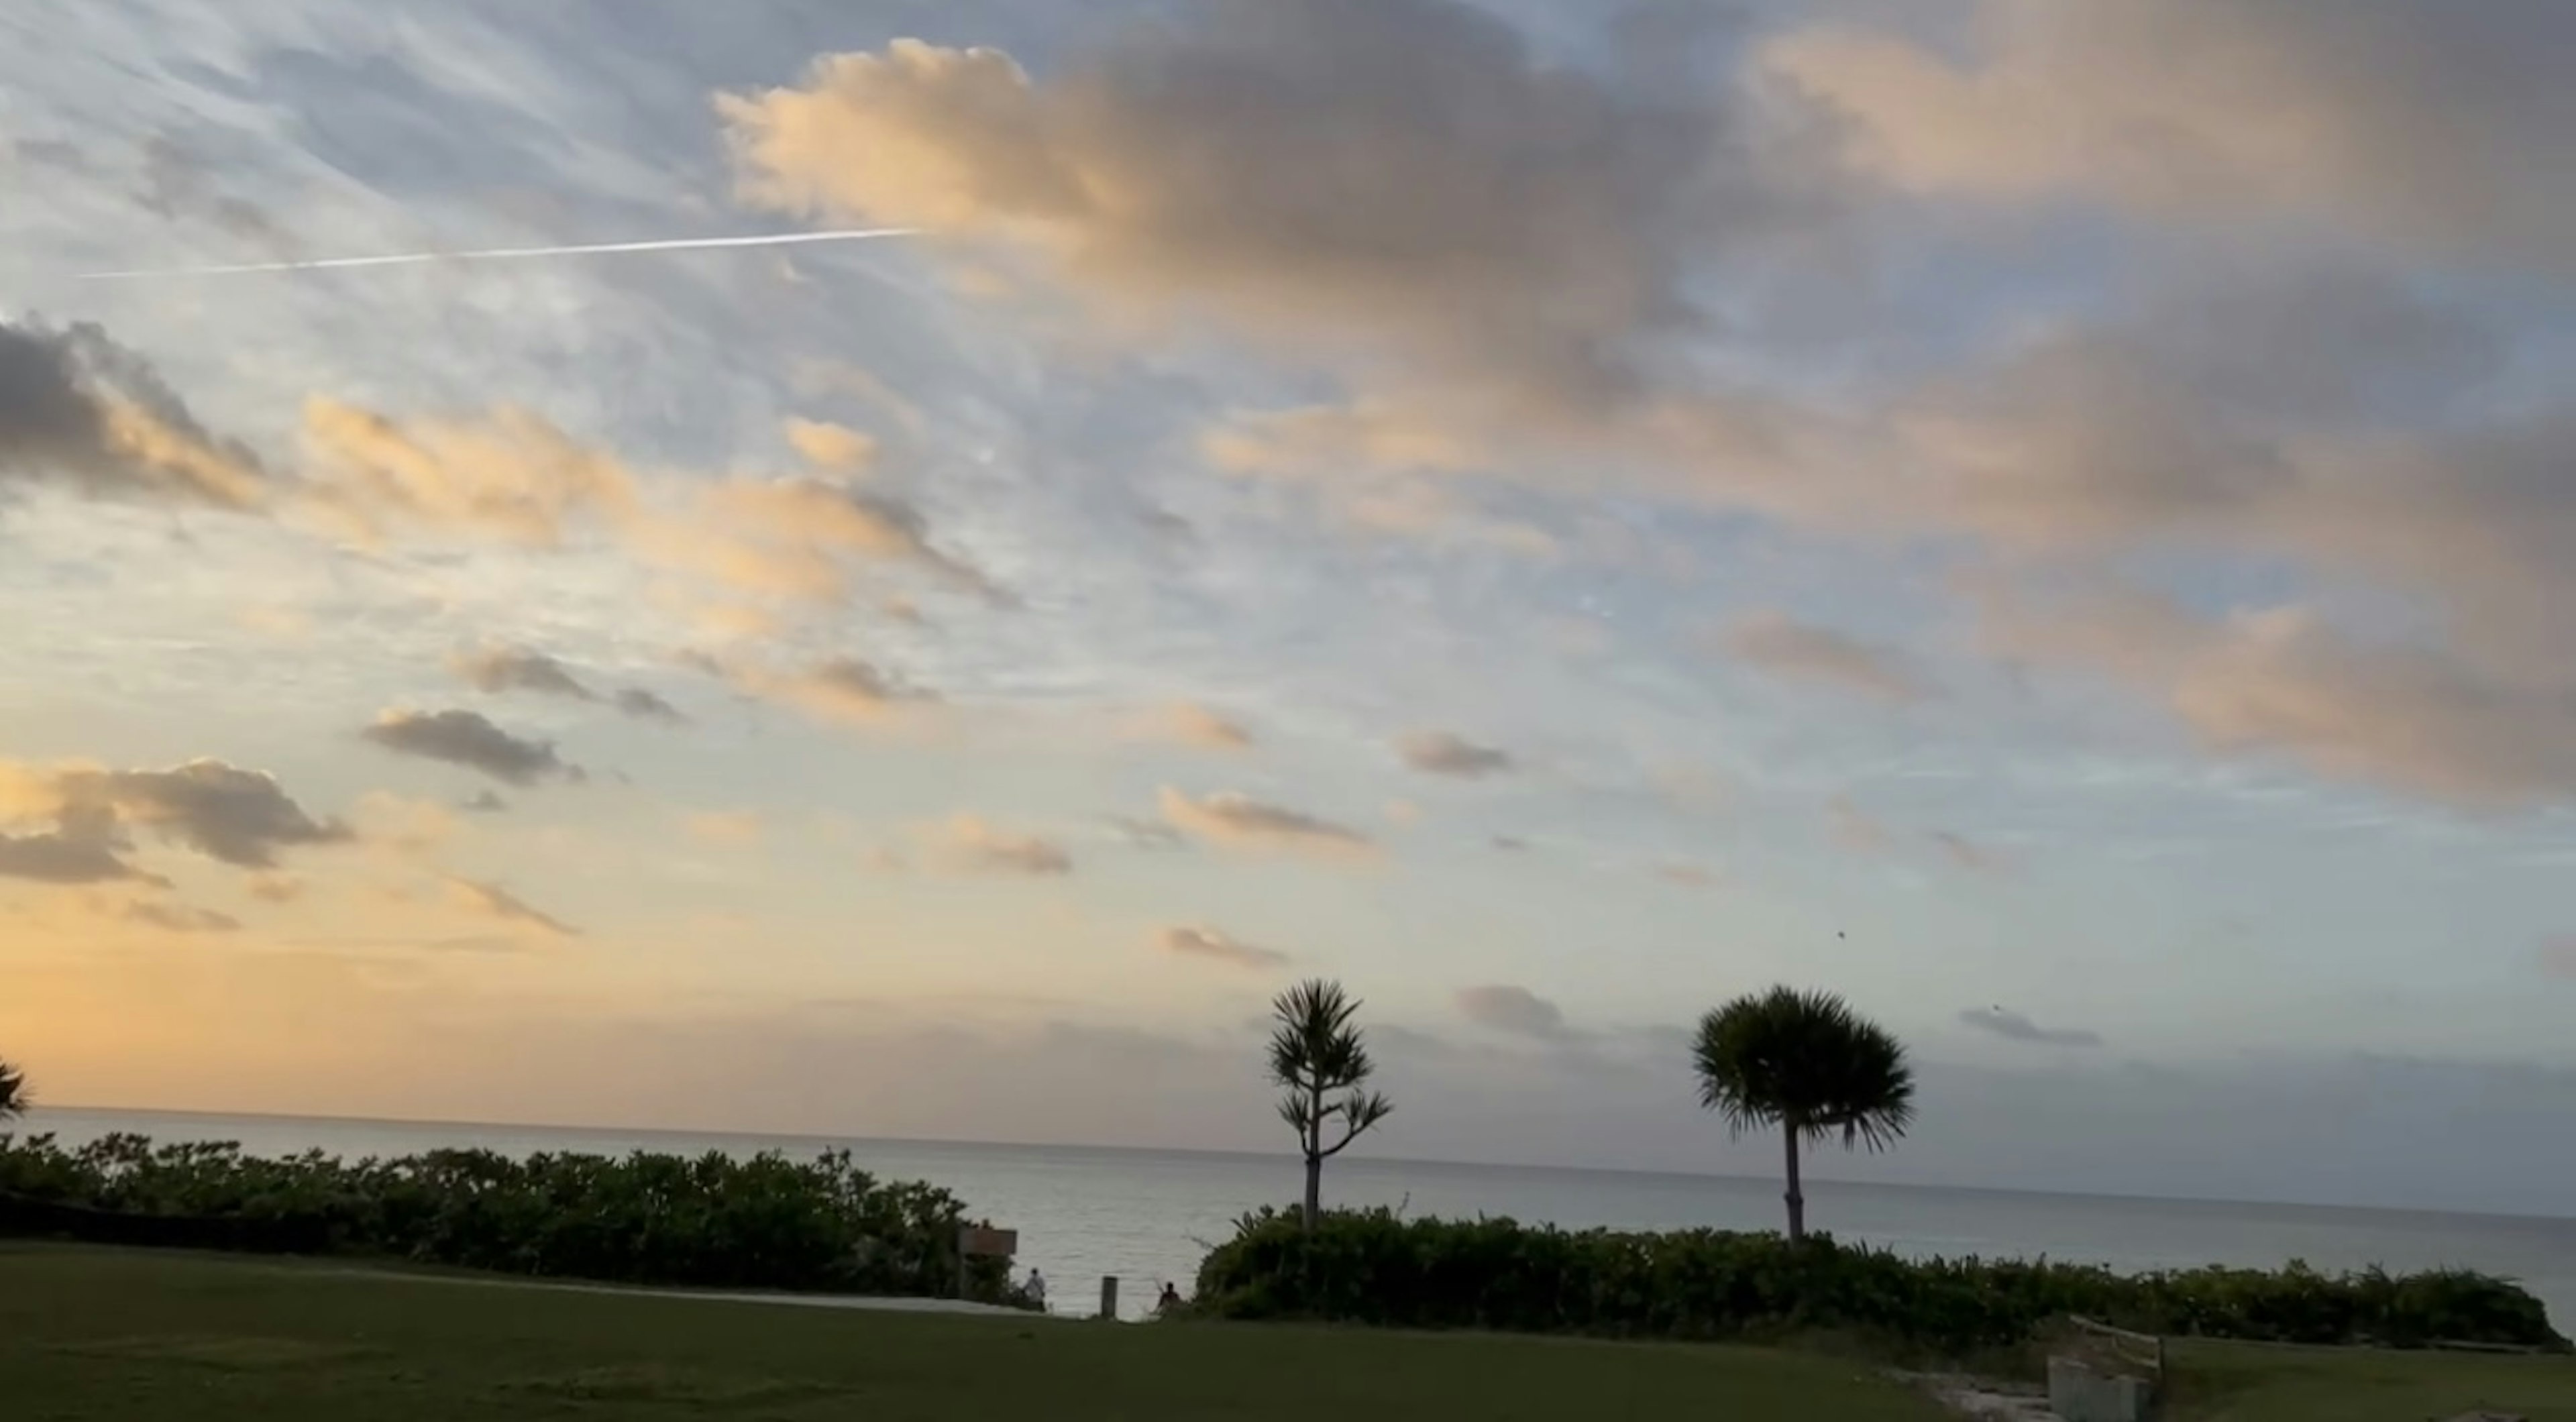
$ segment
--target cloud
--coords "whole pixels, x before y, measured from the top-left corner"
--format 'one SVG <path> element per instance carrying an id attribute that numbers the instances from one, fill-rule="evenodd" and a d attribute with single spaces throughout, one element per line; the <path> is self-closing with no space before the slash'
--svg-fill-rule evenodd
<path id="1" fill-rule="evenodd" d="M 583 442 L 537 411 L 509 404 L 456 415 L 399 418 L 317 396 L 306 403 L 302 437 L 317 478 L 301 492 L 299 506 L 342 534 L 379 544 L 399 534 L 466 538 L 543 551 L 601 542 L 649 566 L 758 596 L 837 604 L 849 595 L 854 561 L 910 561 L 990 597 L 1001 596 L 978 571 L 932 546 L 921 514 L 894 495 L 811 479 L 643 477 L 615 454 Z"/>
<path id="2" fill-rule="evenodd" d="M 1691 889 L 1704 889 L 1714 887 L 1720 880 L 1714 872 L 1697 865 L 1676 863 L 1659 866 L 1656 871 L 1657 877 L 1674 886 Z"/>
<path id="3" fill-rule="evenodd" d="M 597 694 L 556 658 L 522 648 L 488 647 L 454 655 L 449 667 L 471 687 L 487 694 L 521 691 L 586 701 L 598 701 Z"/>
<path id="4" fill-rule="evenodd" d="M 2283 755 L 2325 776 L 2375 783 L 2391 789 L 2473 807 L 2508 807 L 2576 798 L 2576 690 L 2547 668 L 2533 668 L 2525 680 L 2488 674 L 2449 649 L 2401 642 L 2359 640 L 2333 626 L 2311 608 L 2286 607 L 2240 612 L 2214 622 L 2196 618 L 2164 599 L 2117 588 L 2096 588 L 2079 597 L 2054 599 L 2048 613 L 2033 613 L 2010 599 L 1989 602 L 1986 635 L 1995 651 L 2091 667 L 2161 697 L 2169 711 L 2209 749 L 2222 753 Z"/>
<path id="5" fill-rule="evenodd" d="M 295 902 L 303 897 L 307 888 L 304 882 L 291 876 L 275 874 L 263 874 L 252 877 L 245 890 L 253 897 L 263 903 L 282 905 Z"/>
<path id="6" fill-rule="evenodd" d="M 1238 752 L 1251 749 L 1255 743 L 1254 734 L 1241 722 L 1201 703 L 1185 702 L 1167 707 L 1155 720 L 1152 731 L 1186 746 L 1218 752 Z"/>
<path id="7" fill-rule="evenodd" d="M 661 696 L 643 687 L 625 687 L 605 697 L 562 662 L 550 656 L 523 648 L 486 647 L 455 654 L 449 667 L 470 686 L 487 694 L 521 691 L 594 703 L 604 702 L 630 718 L 674 724 L 683 724 L 689 718 Z"/>
<path id="8" fill-rule="evenodd" d="M 867 661 L 841 656 L 821 662 L 801 671 L 781 674 L 754 669 L 727 673 L 737 686 L 763 698 L 793 707 L 821 721 L 870 727 L 884 726 L 939 699 L 933 692 L 905 685 Z"/>
<path id="9" fill-rule="evenodd" d="M 1456 994 L 1456 1007 L 1470 1022 L 1490 1030 L 1543 1040 L 1560 1040 L 1570 1035 L 1561 1008 L 1520 986 L 1489 985 L 1466 988 Z"/>
<path id="10" fill-rule="evenodd" d="M 1357 830 L 1297 811 L 1264 803 L 1237 792 L 1220 792 L 1196 799 L 1167 786 L 1160 792 L 1159 807 L 1166 820 L 1177 829 L 1212 843 L 1247 848 L 1273 848 L 1339 857 L 1372 855 L 1376 848 L 1370 838 Z"/>
<path id="11" fill-rule="evenodd" d="M 1891 851 L 1895 846 L 1895 835 L 1885 824 L 1864 810 L 1848 796 L 1837 796 L 1828 804 L 1828 817 L 1832 835 L 1836 843 L 1857 853 L 1877 854 Z"/>
<path id="12" fill-rule="evenodd" d="M 1008 832 L 975 815 L 958 815 L 924 836 L 934 856 L 956 872 L 1004 876 L 1055 877 L 1072 873 L 1075 864 L 1068 849 L 1047 839 Z"/>
<path id="13" fill-rule="evenodd" d="M 687 829 L 692 837 L 709 844 L 735 846 L 755 844 L 763 838 L 766 827 L 763 817 L 756 811 L 740 811 L 703 813 L 691 816 L 687 822 Z"/>
<path id="14" fill-rule="evenodd" d="M 644 505 L 635 475 L 613 456 L 587 446 L 535 411 L 507 404 L 473 416 L 404 420 L 321 397 L 306 402 L 302 432 L 308 455 L 324 478 L 307 495 L 313 508 L 334 518 L 344 530 L 376 542 L 403 531 L 471 536 L 528 548 L 557 549 L 586 527 L 614 530 L 636 527 Z"/>
<path id="15" fill-rule="evenodd" d="M 635 719 L 653 721 L 675 725 L 684 724 L 690 719 L 687 715 L 658 694 L 640 687 L 627 687 L 615 692 L 611 703 L 623 714 Z"/>
<path id="16" fill-rule="evenodd" d="M 871 435 L 834 423 L 795 418 L 786 422 L 784 434 L 791 447 L 810 464 L 824 471 L 840 474 L 861 473 L 873 466 L 879 453 L 878 443 Z"/>
<path id="17" fill-rule="evenodd" d="M 1930 837 L 1937 848 L 1958 868 L 1977 873 L 2000 873 L 2011 866 L 2004 856 L 1973 841 L 1955 831 L 1933 831 Z"/>
<path id="18" fill-rule="evenodd" d="M 659 561 L 711 575 L 742 591 L 836 602 L 848 593 L 850 560 L 911 562 L 991 598 L 1002 595 L 980 571 L 931 545 L 926 520 L 912 505 L 890 494 L 808 479 L 766 481 L 737 479 L 715 484 L 699 494 L 695 516 L 679 524 L 657 524 L 639 540 L 647 553 Z"/>
<path id="19" fill-rule="evenodd" d="M 2083 1048 L 2096 1048 L 2104 1044 L 2098 1033 L 2087 1030 L 2055 1029 L 2044 1028 L 2023 1014 L 1998 1006 L 1962 1011 L 1957 1018 L 1962 1024 L 2007 1040 L 2027 1044 Z"/>
<path id="20" fill-rule="evenodd" d="M 452 902 L 468 911 L 512 925 L 533 930 L 545 936 L 562 939 L 582 937 L 582 930 L 535 908 L 508 890 L 495 884 L 459 878 L 446 880 Z"/>
<path id="21" fill-rule="evenodd" d="M 1968 42 L 1838 25 L 1794 30 L 1770 43 L 1761 65 L 1840 111 L 1856 166 L 1910 192 L 2022 201 L 2081 195 L 2182 222 L 2239 224 L 2279 217 L 2305 220 L 2338 236 L 2394 243 L 2414 250 L 2533 261 L 2564 271 L 2576 232 L 2576 160 L 2557 139 L 2576 124 L 2560 58 L 2576 47 L 2576 16 L 2554 0 L 2521 0 L 2434 9 L 2400 3 L 2306 4 L 2276 0 L 2104 0 L 2074 8 L 2048 0 L 1981 0 Z"/>
<path id="22" fill-rule="evenodd" d="M 2536 953 L 2536 958 L 2541 971 L 2548 976 L 2564 979 L 2576 979 L 2576 935 L 2568 935 L 2547 940 L 2540 944 Z"/>
<path id="23" fill-rule="evenodd" d="M 240 920 L 221 913 L 185 905 L 146 900 L 127 904 L 122 911 L 124 919 L 178 934 L 217 934 L 238 932 L 243 926 Z"/>
<path id="24" fill-rule="evenodd" d="M 480 772 L 513 787 L 528 788 L 551 778 L 578 782 L 586 778 L 581 768 L 563 761 L 552 743 L 513 736 L 476 712 L 458 709 L 424 712 L 402 709 L 383 712 L 375 723 L 359 732 L 362 738 L 390 752 L 453 764 Z"/>
<path id="25" fill-rule="evenodd" d="M 510 807 L 509 802 L 493 791 L 482 790 L 458 804 L 458 808 L 466 813 L 486 815 L 506 813 Z"/>
<path id="26" fill-rule="evenodd" d="M 346 842 L 353 837 L 346 823 L 313 817 L 271 776 L 203 758 L 168 770 L 111 770 L 88 766 L 42 767 L 0 763 L 0 825 L 44 826 L 38 833 L 0 836 L 0 875 L 63 884 L 150 878 L 127 860 L 138 830 L 235 868 L 272 869 L 285 850 Z"/>
<path id="27" fill-rule="evenodd" d="M 1187 841 L 1180 831 L 1165 822 L 1139 817 L 1114 815 L 1103 818 L 1102 824 L 1112 834 L 1131 847 L 1149 850 L 1166 850 L 1184 847 Z"/>
<path id="28" fill-rule="evenodd" d="M 1800 622 L 1778 611 L 1763 611 L 1742 618 L 1726 631 L 1723 646 L 1736 657 L 1778 677 L 1803 681 L 1898 704 L 1924 700 L 1933 690 L 1895 651 L 1867 643 L 1828 628 Z"/>
<path id="29" fill-rule="evenodd" d="M 55 833 L 24 836 L 0 835 L 0 877 L 63 885 L 104 883 L 146 877 L 123 859 L 116 844 L 102 839 Z"/>
<path id="30" fill-rule="evenodd" d="M 1489 844 L 1495 851 L 1515 854 L 1528 852 L 1532 847 L 1528 841 L 1520 837 L 1504 835 L 1497 835 L 1490 838 Z"/>
<path id="31" fill-rule="evenodd" d="M 64 487 L 86 496 L 240 510 L 259 508 L 271 495 L 266 473 L 246 448 L 211 436 L 143 359 L 116 343 L 102 328 L 85 322 L 59 330 L 36 324 L 0 321 L 0 492 L 15 483 Z"/>
<path id="32" fill-rule="evenodd" d="M 1286 967 L 1295 961 L 1288 955 L 1275 950 L 1243 943 L 1217 930 L 1205 927 L 1171 926 L 1161 930 L 1154 939 L 1161 951 L 1176 956 L 1201 959 L 1247 970 L 1265 970 Z"/>
<path id="33" fill-rule="evenodd" d="M 1456 778 L 1477 779 L 1504 773 L 1516 768 L 1513 756 L 1498 748 L 1476 744 L 1448 732 L 1424 732 L 1406 735 L 1397 742 L 1398 753 L 1406 765 L 1419 772 Z"/>
<path id="34" fill-rule="evenodd" d="M 1545 406 L 1601 406 L 1637 389 L 1657 340 L 1701 324 L 1685 282 L 1685 260 L 1775 223 L 1791 202 L 1766 181 L 1746 129 L 1687 89 L 1545 63 L 1506 22 L 1452 0 L 1236 0 L 1201 7 L 1034 77 L 1003 52 L 898 41 L 881 52 L 826 55 L 794 86 L 719 98 L 744 198 L 759 206 L 1001 241 L 1124 314 L 1147 320 L 1206 312 L 1277 348 L 1394 356 L 1442 381 Z"/>

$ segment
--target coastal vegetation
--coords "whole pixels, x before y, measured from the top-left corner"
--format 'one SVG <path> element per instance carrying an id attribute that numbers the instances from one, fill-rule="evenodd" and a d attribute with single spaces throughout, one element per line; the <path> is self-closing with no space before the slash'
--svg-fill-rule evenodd
<path id="1" fill-rule="evenodd" d="M 1838 996 L 1783 987 L 1738 999 L 1706 1014 L 1699 1024 L 1691 1052 L 1702 1108 L 1719 1113 L 1735 1137 L 1752 1130 L 1778 1128 L 1784 1143 L 1788 1241 L 1799 1242 L 1806 1234 L 1800 1163 L 1801 1145 L 1840 1139 L 1845 1148 L 1886 1149 L 1902 1136 L 1913 1120 L 1913 1078 L 1904 1047 L 1892 1034 L 1863 1018 Z"/>
<path id="2" fill-rule="evenodd" d="M 22 1115 L 26 1105 L 26 1084 L 23 1072 L 4 1061 L 0 1061 L 0 1120 L 13 1119 Z"/>
<path id="3" fill-rule="evenodd" d="M 800 1163 L 771 1152 L 749 1157 L 544 1153 L 518 1158 L 482 1150 L 444 1150 L 393 1159 L 346 1161 L 316 1152 L 283 1159 L 256 1159 L 230 1144 L 155 1144 L 137 1135 L 115 1135 L 72 1149 L 42 1135 L 21 1139 L 0 1136 L 0 1235 L 54 1235 L 108 1242 L 384 1259 L 522 1275 L 636 1284 L 929 1296 L 957 1293 L 994 1302 L 1015 1301 L 1005 1259 L 959 1258 L 959 1227 L 971 1222 L 960 1199 L 935 1186 L 881 1180 L 855 1167 L 845 1151 Z"/>
<path id="4" fill-rule="evenodd" d="M 1313 1229 L 1321 1210 L 1322 1165 L 1392 1113 L 1392 1105 L 1384 1095 L 1365 1089 L 1375 1068 L 1355 1019 L 1361 1004 L 1348 996 L 1339 983 L 1320 979 L 1302 982 L 1273 1000 L 1274 1027 L 1268 1048 L 1271 1080 L 1283 1089 L 1277 1111 L 1295 1131 L 1304 1167 L 1303 1226 Z"/>
<path id="5" fill-rule="evenodd" d="M 1785 1339 L 1818 1332 L 1853 1335 L 1912 1351 L 1954 1358 L 2021 1344 L 2052 1320 L 2075 1314 L 2162 1335 L 2279 1343 L 2408 1347 L 2457 1342 L 2566 1352 L 2538 1299 L 2510 1282 L 2468 1272 L 2326 1274 L 2295 1264 L 2277 1271 L 2217 1268 L 2125 1275 L 2098 1267 L 2040 1261 L 1915 1260 L 1814 1235 L 1797 1243 L 1770 1233 L 1573 1231 L 1501 1220 L 1403 1219 L 1386 1210 L 1329 1212 L 1310 1233 L 1278 1211 L 1252 1213 L 1201 1264 L 1194 1308 L 1213 1318 L 1698 1341 Z"/>

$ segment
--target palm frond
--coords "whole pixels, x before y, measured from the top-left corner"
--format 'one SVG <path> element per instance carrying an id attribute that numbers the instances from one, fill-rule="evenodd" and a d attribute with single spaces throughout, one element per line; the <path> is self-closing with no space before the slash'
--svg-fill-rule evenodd
<path id="1" fill-rule="evenodd" d="M 1822 1140 L 1839 1135 L 1847 1148 L 1885 1149 L 1901 1137 L 1913 1122 L 1913 1077 L 1902 1043 L 1833 994 L 1782 987 L 1736 1000 L 1705 1015 L 1693 1042 L 1693 1061 L 1702 1107 L 1720 1114 L 1732 1133 L 1785 1124 L 1807 1139 Z"/>

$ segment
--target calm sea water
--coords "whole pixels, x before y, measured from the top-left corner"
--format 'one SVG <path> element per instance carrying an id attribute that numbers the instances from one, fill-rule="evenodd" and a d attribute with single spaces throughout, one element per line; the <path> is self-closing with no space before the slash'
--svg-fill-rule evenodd
<path id="1" fill-rule="evenodd" d="M 782 1151 L 797 1157 L 846 1146 L 865 1170 L 948 1186 L 977 1213 L 1020 1232 L 1019 1267 L 1044 1270 L 1058 1311 L 1095 1312 L 1103 1275 L 1121 1278 L 1121 1313 L 1141 1314 L 1165 1279 L 1188 1291 L 1199 1258 L 1248 1209 L 1291 1201 L 1302 1184 L 1295 1159 L 1244 1155 L 256 1117 L 36 1109 L 22 1125 L 76 1143 L 121 1130 L 165 1140 L 232 1140 L 258 1155 L 320 1150 L 351 1157 L 473 1145 L 505 1152 Z M 1809 1182 L 1811 1227 L 1912 1255 L 2046 1257 L 2129 1270 L 2219 1264 L 2274 1267 L 2296 1258 L 2328 1270 L 2380 1265 L 2397 1272 L 2460 1266 L 2516 1278 L 2545 1301 L 2562 1331 L 2576 1323 L 2576 1219 L 2530 1218 L 1838 1184 Z M 1571 1227 L 1772 1229 L 1780 1224 L 1779 1186 L 1768 1180 L 1407 1162 L 1346 1155 L 1327 1168 L 1327 1197 L 1336 1204 L 1401 1206 L 1416 1216 L 1504 1216 Z"/>

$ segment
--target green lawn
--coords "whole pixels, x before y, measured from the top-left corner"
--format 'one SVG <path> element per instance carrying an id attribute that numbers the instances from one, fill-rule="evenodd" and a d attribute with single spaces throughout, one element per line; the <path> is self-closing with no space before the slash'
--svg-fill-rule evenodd
<path id="1" fill-rule="evenodd" d="M 2196 1343 L 2175 1346 L 2171 1359 L 2179 1374 L 2176 1415 L 2184 1422 L 2426 1422 L 2482 1408 L 2543 1422 L 2576 1422 L 2576 1358 L 2505 1357 L 2467 1353 L 2423 1353 L 2285 1348 Z"/>
<path id="2" fill-rule="evenodd" d="M 1849 1361 L 1779 1351 L 1221 1325 L 1117 1325 L 843 1312 L 352 1276 L 286 1262 L 0 1244 L 0 1416 L 14 1422 L 239 1418 L 273 1422 L 465 1422 L 469 1419 L 1042 1419 L 1046 1422 L 1316 1422 L 1638 1418 L 1796 1419 L 1800 1422 L 1930 1422 L 1934 1407 Z"/>

